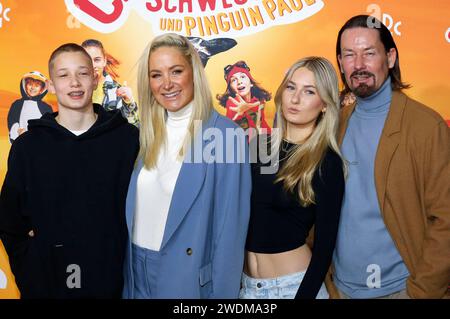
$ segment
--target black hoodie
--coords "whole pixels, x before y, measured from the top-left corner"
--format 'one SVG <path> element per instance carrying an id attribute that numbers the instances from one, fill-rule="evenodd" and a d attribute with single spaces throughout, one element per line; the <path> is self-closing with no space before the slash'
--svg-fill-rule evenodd
<path id="1" fill-rule="evenodd" d="M 11 149 L 8 161 L 8 169 L 0 197 L 0 238 L 4 243 L 17 284 L 23 298 L 120 298 L 123 283 L 122 270 L 126 238 L 125 201 L 130 178 L 139 147 L 138 130 L 124 119 L 118 111 L 105 112 L 100 105 L 93 105 L 99 118 L 88 131 L 77 136 L 57 123 L 55 119 L 56 113 L 43 115 L 41 119 L 29 121 L 28 131 L 18 137 Z M 35 237 L 27 236 L 30 230 L 34 231 Z"/>

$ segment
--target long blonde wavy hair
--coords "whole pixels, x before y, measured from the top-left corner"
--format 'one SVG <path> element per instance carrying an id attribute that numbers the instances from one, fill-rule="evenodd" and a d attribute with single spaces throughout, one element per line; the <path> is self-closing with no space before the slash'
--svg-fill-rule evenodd
<path id="1" fill-rule="evenodd" d="M 213 107 L 213 102 L 209 84 L 202 64 L 197 52 L 189 40 L 182 36 L 171 33 L 157 36 L 145 49 L 139 61 L 138 72 L 138 93 L 140 124 L 140 150 L 138 158 L 143 160 L 145 167 L 149 169 L 156 167 L 157 162 L 161 149 L 165 144 L 167 139 L 166 132 L 166 112 L 163 106 L 160 105 L 150 90 L 149 69 L 149 61 L 151 54 L 159 48 L 164 47 L 175 48 L 181 53 L 192 68 L 194 92 L 193 105 L 193 109 L 188 128 L 188 132 L 179 153 L 180 158 L 184 155 L 186 149 L 196 134 L 194 124 L 196 120 L 205 121 L 210 117 Z"/>
<path id="2" fill-rule="evenodd" d="M 299 60 L 292 65 L 287 72 L 275 95 L 275 101 L 277 117 L 277 122 L 275 126 L 279 129 L 274 131 L 272 138 L 272 154 L 280 149 L 282 139 L 286 137 L 287 129 L 287 123 L 282 111 L 282 95 L 288 83 L 291 79 L 295 71 L 303 67 L 311 71 L 314 75 L 315 83 L 318 93 L 326 108 L 326 112 L 321 112 L 316 121 L 314 130 L 310 136 L 300 144 L 297 144 L 290 152 L 285 164 L 278 173 L 276 182 L 282 181 L 286 191 L 293 193 L 298 186 L 298 195 L 300 204 L 305 207 L 315 203 L 315 194 L 312 185 L 312 180 L 316 171 L 324 157 L 329 147 L 342 158 L 336 138 L 339 119 L 339 99 L 338 80 L 337 75 L 332 65 L 327 59 L 320 57 L 306 57 Z M 345 163 L 343 169 L 345 173 Z"/>

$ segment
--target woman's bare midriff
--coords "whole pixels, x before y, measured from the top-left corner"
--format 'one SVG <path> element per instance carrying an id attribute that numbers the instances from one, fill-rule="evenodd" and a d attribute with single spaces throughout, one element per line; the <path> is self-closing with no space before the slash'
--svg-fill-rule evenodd
<path id="1" fill-rule="evenodd" d="M 249 276 L 253 278 L 273 278 L 299 272 L 305 271 L 310 263 L 311 257 L 311 250 L 306 244 L 290 251 L 273 254 L 256 253 L 247 251 L 245 257 L 244 272 Z"/>

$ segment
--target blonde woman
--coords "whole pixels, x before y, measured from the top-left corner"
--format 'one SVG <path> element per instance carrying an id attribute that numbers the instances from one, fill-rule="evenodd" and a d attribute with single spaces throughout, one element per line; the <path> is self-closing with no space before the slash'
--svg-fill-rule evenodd
<path id="1" fill-rule="evenodd" d="M 245 134 L 236 124 L 214 111 L 211 94 L 204 70 L 197 52 L 186 38 L 173 34 L 166 34 L 155 38 L 145 51 L 139 65 L 140 142 L 140 152 L 137 164 L 132 176 L 127 198 L 127 222 L 129 242 L 125 268 L 124 298 L 238 298 L 244 257 L 244 249 L 250 210 L 251 179 L 249 163 L 246 159 L 247 147 Z"/>
<path id="2" fill-rule="evenodd" d="M 252 166 L 252 177 L 253 185 L 251 203 L 251 215 L 246 246 L 246 259 L 240 294 L 240 298 L 272 298 L 276 299 L 309 298 L 328 298 L 328 294 L 323 282 L 331 261 L 335 243 L 344 189 L 344 167 L 336 140 L 339 101 L 337 76 L 330 62 L 323 58 L 309 57 L 300 60 L 290 67 L 276 93 L 275 102 L 277 109 L 277 128 L 269 139 L 259 138 L 259 151 L 265 148 L 271 150 L 271 156 L 279 159 L 272 164 L 274 170 L 268 174 L 263 170 L 268 167 L 259 160 Z M 306 243 L 306 237 L 314 224 L 314 246 L 311 250 Z"/>

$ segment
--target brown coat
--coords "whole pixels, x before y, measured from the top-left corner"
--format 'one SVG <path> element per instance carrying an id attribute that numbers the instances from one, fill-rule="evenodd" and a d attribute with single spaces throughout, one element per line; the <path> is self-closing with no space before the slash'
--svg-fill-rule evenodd
<path id="1" fill-rule="evenodd" d="M 385 224 L 410 274 L 407 280 L 407 294 L 413 298 L 444 298 L 450 279 L 450 130 L 441 116 L 429 108 L 409 98 L 403 93 L 394 91 L 390 110 L 384 126 L 376 154 L 375 171 L 375 181 L 378 199 Z M 355 104 L 342 108 L 338 138 L 339 144 L 342 144 L 349 119 L 355 107 Z M 332 298 L 339 298 L 330 273 L 327 279 L 327 287 Z"/>

